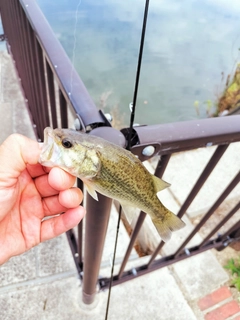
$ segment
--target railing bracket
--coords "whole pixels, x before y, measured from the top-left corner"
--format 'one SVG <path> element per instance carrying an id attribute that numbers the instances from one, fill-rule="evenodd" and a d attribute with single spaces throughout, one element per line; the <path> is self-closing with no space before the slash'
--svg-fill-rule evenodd
<path id="1" fill-rule="evenodd" d="M 229 235 L 226 240 L 223 242 L 223 246 L 226 247 L 231 243 L 235 240 L 234 239 L 229 237 Z"/>
<path id="2" fill-rule="evenodd" d="M 5 34 L 0 34 L 0 41 L 2 42 L 6 40 L 6 38 Z"/>
<path id="3" fill-rule="evenodd" d="M 134 268 L 131 270 L 133 275 L 136 276 L 137 276 L 137 270 Z"/>

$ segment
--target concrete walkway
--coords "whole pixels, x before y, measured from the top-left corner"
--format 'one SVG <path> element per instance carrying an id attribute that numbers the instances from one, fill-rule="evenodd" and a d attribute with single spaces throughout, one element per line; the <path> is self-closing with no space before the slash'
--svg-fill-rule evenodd
<path id="1" fill-rule="evenodd" d="M 53 320 L 57 319 L 62 320 L 80 319 L 97 320 L 104 319 L 106 306 L 107 292 L 99 293 L 94 304 L 90 306 L 82 305 L 81 300 L 81 285 L 78 279 L 73 261 L 65 235 L 39 245 L 23 255 L 13 258 L 8 262 L 0 267 L 0 320 L 30 319 Z M 229 277 L 218 261 L 214 251 L 210 251 L 178 263 L 171 267 L 162 269 L 113 288 L 108 319 L 124 320 L 128 319 L 171 320 L 187 320 L 204 319 L 205 314 L 198 305 L 198 300 L 227 283 Z M 30 137 L 35 138 L 10 58 L 5 51 L 0 51 L 0 58 L 0 144 L 11 132 L 18 132 Z M 165 179 L 174 185 L 170 191 L 163 192 L 162 196 L 165 204 L 175 212 L 184 199 L 199 173 L 201 167 L 214 149 L 206 149 L 203 153 L 198 153 L 196 158 L 187 153 L 173 157 L 166 173 Z M 215 197 L 212 187 L 208 187 L 203 196 L 205 201 L 199 200 L 190 208 L 189 215 L 186 219 L 187 227 L 175 234 L 173 238 L 165 248 L 169 253 L 176 248 L 185 236 L 193 227 L 192 222 L 199 213 L 198 209 L 204 210 L 209 204 L 209 192 L 213 192 L 211 199 Z M 114 208 L 111 216 L 101 270 L 102 275 L 109 274 L 110 266 L 109 259 L 112 255 L 117 216 Z M 121 224 L 120 239 L 117 254 L 117 262 L 122 259 L 129 237 Z M 147 261 L 149 257 L 139 258 L 133 251 L 130 264 L 135 265 Z M 181 178 L 176 178 L 176 166 L 178 168 L 181 155 Z M 192 176 L 187 175 L 185 171 L 185 164 L 192 167 Z M 238 143 L 229 154 L 229 158 L 235 157 L 235 148 L 240 148 Z M 233 164 L 239 169 L 239 151 Z M 201 234 L 197 234 L 193 241 L 199 241 Z M 221 178 L 221 183 L 225 184 L 225 179 Z M 235 193 L 240 194 L 238 189 Z"/>

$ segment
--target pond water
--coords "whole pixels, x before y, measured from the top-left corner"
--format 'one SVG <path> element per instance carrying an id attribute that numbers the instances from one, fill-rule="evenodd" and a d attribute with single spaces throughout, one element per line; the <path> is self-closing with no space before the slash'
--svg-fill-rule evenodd
<path id="1" fill-rule="evenodd" d="M 150 0 L 149 12 L 140 81 L 136 111 L 135 123 L 146 124 L 152 124 L 179 121 L 207 117 L 209 113 L 214 112 L 214 105 L 222 92 L 228 74 L 233 74 L 239 59 L 240 35 L 240 0 Z M 42 0 L 36 0 L 70 58 L 93 99 L 98 107 L 117 116 L 122 125 L 129 125 L 130 112 L 128 103 L 132 103 L 145 0 L 124 1 L 120 0 L 103 0 L 99 1 L 91 0 L 60 0 L 56 1 Z"/>

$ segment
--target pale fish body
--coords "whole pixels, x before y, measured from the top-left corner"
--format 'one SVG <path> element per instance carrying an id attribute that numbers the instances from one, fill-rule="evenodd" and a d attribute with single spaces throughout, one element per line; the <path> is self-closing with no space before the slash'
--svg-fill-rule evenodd
<path id="1" fill-rule="evenodd" d="M 44 142 L 39 161 L 42 165 L 52 167 L 56 166 L 61 168 L 82 180 L 91 196 L 97 200 L 97 195 L 96 191 L 104 195 L 117 200 L 124 206 L 126 205 L 136 207 L 149 214 L 163 241 L 170 240 L 171 232 L 184 227 L 185 223 L 165 207 L 160 201 L 157 195 L 158 192 L 170 185 L 166 182 L 149 173 L 147 169 L 142 164 L 132 153 L 120 147 L 101 138 L 67 129 L 58 129 L 46 128 L 44 131 Z"/>

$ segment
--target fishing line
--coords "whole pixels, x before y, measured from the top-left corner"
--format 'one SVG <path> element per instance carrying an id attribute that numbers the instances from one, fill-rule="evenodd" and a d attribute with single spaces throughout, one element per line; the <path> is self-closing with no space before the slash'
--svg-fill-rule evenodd
<path id="1" fill-rule="evenodd" d="M 69 95 L 73 94 L 72 93 L 73 83 L 73 76 L 74 66 L 75 56 L 77 41 L 77 32 L 78 18 L 79 10 L 82 0 L 79 0 L 75 13 L 75 22 L 73 35 L 74 39 L 72 55 L 72 60 L 71 58 L 72 64 L 72 65 L 70 77 L 70 90 Z"/>
<path id="2" fill-rule="evenodd" d="M 145 36 L 147 21 L 148 14 L 149 0 L 146 0 L 145 5 L 145 6 L 142 29 L 140 45 L 138 58 L 138 62 L 136 75 L 134 92 L 133 99 L 132 107 L 131 112 L 130 122 L 129 133 L 127 149 L 130 150 L 131 148 L 131 143 L 133 128 L 134 121 L 135 115 L 136 105 L 138 90 L 140 74 L 141 70 L 142 60 L 143 50 L 145 38 Z"/>
<path id="3" fill-rule="evenodd" d="M 118 238 L 120 225 L 121 219 L 122 208 L 120 205 L 119 209 L 119 213 L 117 225 L 116 235 L 115 239 L 114 250 L 111 267 L 111 275 L 109 284 L 109 288 L 107 302 L 105 317 L 105 320 L 109 319 L 108 318 L 108 314 L 110 302 L 111 292 L 112 285 L 113 279 L 114 266 L 115 262 L 116 253 Z"/>
<path id="4" fill-rule="evenodd" d="M 133 98 L 133 104 L 131 112 L 130 126 L 128 142 L 127 149 L 130 150 L 131 146 L 131 139 L 132 133 L 135 114 L 136 104 L 138 89 L 140 74 L 142 61 L 142 57 L 145 38 L 145 36 L 147 21 L 148 14 L 149 0 L 146 0 L 143 21 L 141 36 L 140 46 L 139 50 L 138 61 L 136 76 L 134 93 Z M 111 274 L 110 278 L 108 295 L 107 302 L 105 317 L 105 320 L 109 319 L 108 318 L 109 307 L 110 303 L 111 291 L 113 281 L 113 277 L 115 261 L 118 238 L 120 225 L 122 212 L 122 208 L 120 204 L 119 210 L 119 214 L 118 218 L 116 234 L 114 248 L 112 263 L 111 270 Z"/>

